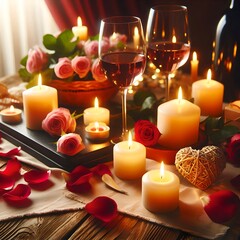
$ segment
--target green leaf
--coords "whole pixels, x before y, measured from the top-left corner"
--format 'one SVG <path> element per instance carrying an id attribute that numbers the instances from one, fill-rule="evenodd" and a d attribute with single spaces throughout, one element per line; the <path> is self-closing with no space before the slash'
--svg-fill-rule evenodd
<path id="1" fill-rule="evenodd" d="M 57 38 L 54 36 L 50 34 L 47 34 L 43 36 L 43 44 L 46 48 L 50 50 L 54 50 L 54 52 L 57 48 L 56 41 L 57 43 Z"/>
<path id="2" fill-rule="evenodd" d="M 146 98 L 143 103 L 142 106 L 141 110 L 142 110 L 149 108 L 150 110 L 156 101 L 156 98 L 152 96 L 150 96 Z"/>
<path id="3" fill-rule="evenodd" d="M 210 132 L 217 129 L 221 129 L 224 125 L 224 119 L 222 117 L 218 118 L 208 117 L 206 120 L 205 125 L 206 131 L 209 132 Z"/>
<path id="4" fill-rule="evenodd" d="M 21 78 L 24 82 L 28 82 L 32 77 L 32 74 L 29 73 L 26 69 L 27 68 L 20 68 L 18 71 L 18 73 Z"/>
<path id="5" fill-rule="evenodd" d="M 20 64 L 25 67 L 26 67 L 27 59 L 28 59 L 28 55 L 27 55 L 20 60 Z"/>
<path id="6" fill-rule="evenodd" d="M 156 99 L 155 95 L 150 91 L 144 90 L 140 90 L 138 91 L 134 94 L 134 95 L 133 99 L 135 104 L 138 106 L 142 106 L 142 105 L 144 102 L 146 98 L 151 97 Z"/>

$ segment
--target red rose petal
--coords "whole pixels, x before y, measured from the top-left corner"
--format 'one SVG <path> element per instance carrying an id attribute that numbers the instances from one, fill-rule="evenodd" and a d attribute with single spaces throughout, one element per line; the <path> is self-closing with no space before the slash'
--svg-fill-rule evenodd
<path id="1" fill-rule="evenodd" d="M 112 199 L 108 197 L 104 196 L 102 196 L 95 198 L 95 199 L 87 204 L 86 204 L 85 208 L 87 212 L 106 223 L 112 221 L 117 215 L 117 206 L 116 202 Z"/>
<path id="2" fill-rule="evenodd" d="M 230 180 L 232 181 L 230 181 L 233 186 L 240 191 L 240 175 L 237 176 L 232 179 Z"/>
<path id="3" fill-rule="evenodd" d="M 46 171 L 42 170 L 31 170 L 27 172 L 23 175 L 25 181 L 29 183 L 30 184 L 37 184 L 42 183 L 48 180 L 50 176 L 51 172 L 50 170 Z"/>
<path id="4" fill-rule="evenodd" d="M 15 177 L 20 174 L 21 165 L 17 158 L 12 159 L 8 160 L 6 167 L 2 172 L 3 174 L 11 177 Z"/>
<path id="5" fill-rule="evenodd" d="M 229 190 L 220 190 L 220 191 L 213 193 L 208 196 L 209 197 L 209 201 L 204 207 L 204 209 L 207 214 L 212 221 L 218 223 L 223 223 L 232 219 L 240 207 L 240 200 L 238 196 L 233 192 Z"/>
<path id="6" fill-rule="evenodd" d="M 15 182 L 12 177 L 6 175 L 2 173 L 0 173 L 0 192 L 4 192 L 6 190 L 11 190 L 13 187 L 15 183 Z"/>
<path id="7" fill-rule="evenodd" d="M 15 148 L 14 148 L 9 151 L 5 153 L 4 152 L 0 152 L 0 157 L 9 158 L 13 157 L 14 156 L 18 155 L 21 149 L 21 147 L 17 147 Z"/>
<path id="8" fill-rule="evenodd" d="M 31 188 L 28 185 L 24 184 L 18 184 L 14 189 L 8 192 L 3 194 L 2 196 L 5 200 L 12 201 L 20 201 L 25 199 L 29 196 L 31 192 Z"/>
<path id="9" fill-rule="evenodd" d="M 98 164 L 98 165 L 94 167 L 91 169 L 94 174 L 99 176 L 100 177 L 101 177 L 105 174 L 107 174 L 111 176 L 112 176 L 112 174 L 108 166 L 104 164 Z"/>

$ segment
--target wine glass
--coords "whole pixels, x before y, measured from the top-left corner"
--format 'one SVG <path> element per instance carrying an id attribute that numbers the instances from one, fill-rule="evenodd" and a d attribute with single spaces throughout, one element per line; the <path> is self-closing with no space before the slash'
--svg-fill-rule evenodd
<path id="1" fill-rule="evenodd" d="M 177 69 L 186 63 L 188 59 L 190 51 L 190 45 L 188 25 L 188 20 L 187 9 L 185 6 L 175 5 L 158 5 L 151 8 L 149 14 L 147 24 L 146 32 L 147 54 L 148 59 L 158 68 L 165 78 L 165 96 L 166 100 L 169 100 L 169 83 L 171 78 L 171 74 Z"/>
<path id="2" fill-rule="evenodd" d="M 107 78 L 117 86 L 121 94 L 122 100 L 122 135 L 117 139 L 111 140 L 115 143 L 126 139 L 128 130 L 127 129 L 127 109 L 126 102 L 128 87 L 134 82 L 135 78 L 142 74 L 144 72 L 146 64 L 146 48 L 142 25 L 140 18 L 133 16 L 113 16 L 102 20 L 100 25 L 99 40 L 99 51 L 100 65 Z"/>

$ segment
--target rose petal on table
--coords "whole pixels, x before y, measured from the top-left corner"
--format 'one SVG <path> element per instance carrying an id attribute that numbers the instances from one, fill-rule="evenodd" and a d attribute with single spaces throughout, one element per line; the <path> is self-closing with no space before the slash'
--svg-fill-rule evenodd
<path id="1" fill-rule="evenodd" d="M 87 212 L 94 216 L 95 217 L 106 223 L 112 221 L 117 215 L 117 203 L 112 199 L 108 197 L 104 196 L 99 196 L 92 201 L 86 204 L 85 208 Z"/>
<path id="2" fill-rule="evenodd" d="M 12 149 L 7 152 L 0 152 L 0 157 L 9 158 L 10 158 L 14 156 L 19 155 L 19 153 L 21 149 L 21 147 L 17 147 Z"/>
<path id="3" fill-rule="evenodd" d="M 209 217 L 213 222 L 219 223 L 223 223 L 228 221 L 231 220 L 238 211 L 240 208 L 240 200 L 238 196 L 233 192 L 229 190 L 221 190 L 208 195 L 201 198 L 204 208 L 205 211 Z"/>
<path id="4" fill-rule="evenodd" d="M 238 175 L 232 179 L 231 179 L 230 183 L 231 181 L 232 186 L 239 190 L 240 190 L 240 175 Z"/>
<path id="5" fill-rule="evenodd" d="M 78 180 L 78 178 L 87 174 L 92 173 L 90 172 L 92 171 L 87 168 L 83 166 L 80 165 L 76 167 L 69 173 L 70 180 L 69 178 L 69 181 L 76 181 L 77 178 Z"/>
<path id="6" fill-rule="evenodd" d="M 15 180 L 11 177 L 2 173 L 0 173 L 0 193 L 4 193 L 4 192 L 12 189 L 15 183 Z"/>
<path id="7" fill-rule="evenodd" d="M 84 175 L 79 177 L 79 178 L 74 181 L 68 181 L 66 184 L 67 189 L 72 192 L 79 193 L 83 193 L 87 192 L 91 190 L 90 178 L 92 177 L 92 173 L 91 173 Z"/>
<path id="8" fill-rule="evenodd" d="M 8 192 L 3 194 L 2 196 L 5 200 L 12 201 L 20 201 L 25 199 L 29 196 L 31 192 L 31 188 L 28 185 L 24 184 L 18 184 L 13 190 L 9 191 Z"/>
<path id="9" fill-rule="evenodd" d="M 120 187 L 109 174 L 104 174 L 102 177 L 102 181 L 108 186 L 113 189 L 121 193 L 127 194 L 127 192 L 120 188 Z"/>
<path id="10" fill-rule="evenodd" d="M 6 167 L 2 172 L 3 174 L 11 177 L 15 177 L 19 175 L 20 174 L 21 164 L 18 160 L 17 158 L 13 158 L 13 159 L 8 160 L 6 166 Z"/>
<path id="11" fill-rule="evenodd" d="M 105 174 L 107 174 L 111 176 L 112 176 L 112 174 L 109 167 L 105 164 L 99 164 L 97 165 L 91 169 L 94 174 L 100 177 L 101 177 Z"/>
<path id="12" fill-rule="evenodd" d="M 49 170 L 38 170 L 32 169 L 34 170 L 31 170 L 27 172 L 23 175 L 25 181 L 29 183 L 30 184 L 37 184 L 42 183 L 48 180 L 51 174 L 51 171 Z"/>

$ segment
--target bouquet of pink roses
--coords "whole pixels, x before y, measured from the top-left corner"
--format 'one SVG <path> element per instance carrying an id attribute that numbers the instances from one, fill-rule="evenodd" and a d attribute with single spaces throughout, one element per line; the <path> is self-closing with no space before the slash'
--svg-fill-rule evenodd
<path id="1" fill-rule="evenodd" d="M 29 82 L 28 88 L 29 87 L 37 84 L 37 77 L 40 72 L 42 75 L 44 84 L 49 83 L 47 81 L 54 79 L 63 80 L 69 82 L 74 81 L 95 80 L 101 82 L 106 80 L 106 77 L 100 67 L 98 57 L 98 36 L 91 37 L 86 41 L 81 41 L 77 38 L 75 38 L 71 30 L 65 30 L 57 36 L 47 34 L 43 36 L 43 45 L 46 49 L 36 46 L 29 50 L 28 55 L 23 58 L 20 63 L 22 67 L 18 70 L 20 77 L 25 81 Z M 101 44 L 102 44 L 107 48 L 119 46 L 126 40 L 121 34 L 113 39 L 104 39 Z"/>

